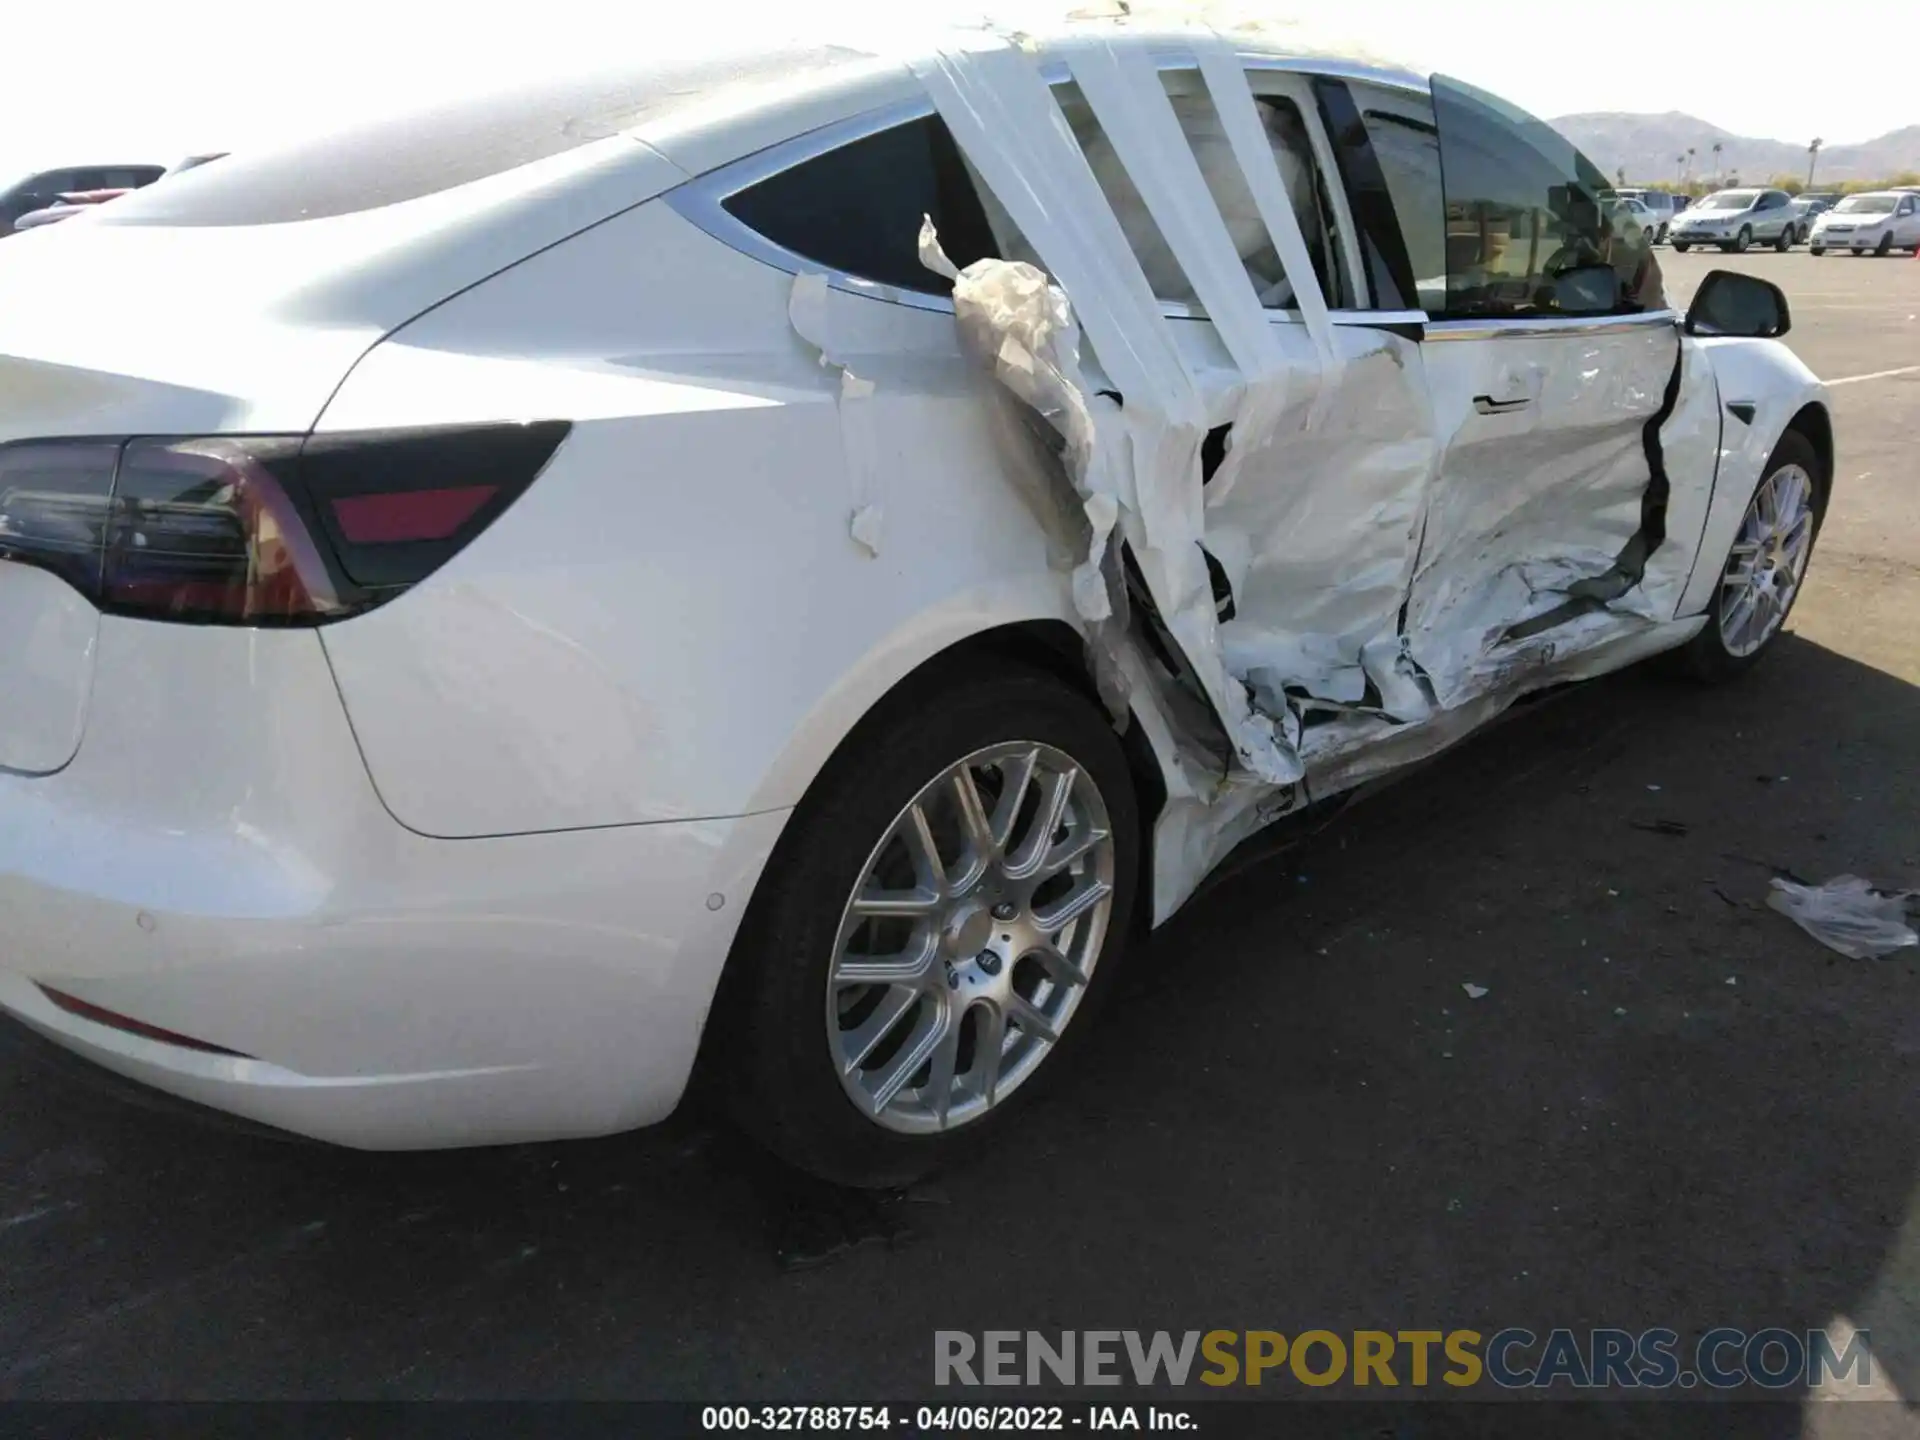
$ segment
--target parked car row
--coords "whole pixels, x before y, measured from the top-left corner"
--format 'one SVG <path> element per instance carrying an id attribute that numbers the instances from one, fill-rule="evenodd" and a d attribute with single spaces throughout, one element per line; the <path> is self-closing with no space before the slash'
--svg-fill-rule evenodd
<path id="1" fill-rule="evenodd" d="M 1664 192 L 1632 188 L 1617 190 L 1616 214 L 1630 239 L 1646 234 L 1651 244 L 1669 243 L 1681 254 L 1696 246 L 1715 246 L 1727 253 L 1743 253 L 1759 244 L 1783 251 L 1805 243 L 1816 256 L 1831 249 L 1884 255 L 1896 249 L 1920 251 L 1920 187 L 1898 188 L 1843 197 L 1833 192 L 1808 192 L 1797 197 L 1773 188 L 1737 188 L 1718 191 L 1693 202 Z"/>

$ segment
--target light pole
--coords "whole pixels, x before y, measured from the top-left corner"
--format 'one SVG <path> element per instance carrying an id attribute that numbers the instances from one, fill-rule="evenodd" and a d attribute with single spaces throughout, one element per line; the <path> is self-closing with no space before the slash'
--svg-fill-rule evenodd
<path id="1" fill-rule="evenodd" d="M 1815 171 L 1818 154 L 1824 143 L 1821 138 L 1815 138 L 1808 144 L 1809 164 L 1807 183 L 1807 188 L 1810 192 L 1813 188 Z"/>

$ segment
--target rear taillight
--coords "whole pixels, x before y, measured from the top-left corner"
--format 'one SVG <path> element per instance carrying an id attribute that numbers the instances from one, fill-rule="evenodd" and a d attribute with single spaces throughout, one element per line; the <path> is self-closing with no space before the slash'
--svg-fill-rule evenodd
<path id="1" fill-rule="evenodd" d="M 0 447 L 0 559 L 32 564 L 57 574 L 108 612 L 192 622 L 265 626 L 321 624 L 372 608 L 425 578 L 486 528 L 533 481 L 569 430 L 565 421 L 307 437 L 221 437 L 181 440 L 34 442 Z"/>

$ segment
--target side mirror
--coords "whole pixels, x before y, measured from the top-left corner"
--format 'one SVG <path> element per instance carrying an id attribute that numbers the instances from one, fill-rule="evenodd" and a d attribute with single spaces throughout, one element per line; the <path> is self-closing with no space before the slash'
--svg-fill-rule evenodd
<path id="1" fill-rule="evenodd" d="M 1792 323 L 1787 298 L 1778 286 L 1749 273 L 1715 269 L 1706 276 L 1696 292 L 1685 321 L 1686 333 L 1698 336 L 1733 336 L 1753 338 L 1777 338 L 1789 332 Z"/>

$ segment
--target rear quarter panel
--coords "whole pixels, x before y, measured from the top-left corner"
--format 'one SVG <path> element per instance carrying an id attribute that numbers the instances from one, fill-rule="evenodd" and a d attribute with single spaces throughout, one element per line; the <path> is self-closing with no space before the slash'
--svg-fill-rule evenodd
<path id="1" fill-rule="evenodd" d="M 950 316 L 828 290 L 819 321 L 833 359 L 876 383 L 868 398 L 842 399 L 842 373 L 789 320 L 794 278 L 725 248 L 657 201 L 615 218 L 524 262 L 408 325 L 365 357 L 325 411 L 320 431 L 519 418 L 570 418 L 576 428 L 526 495 L 446 567 L 386 607 L 320 632 L 376 787 L 397 820 L 429 836 L 478 836 L 750 813 L 791 805 L 856 720 L 910 669 L 951 644 L 996 624 L 1070 615 L 1064 575 L 1050 566 L 1045 532 L 1007 475 L 993 396 L 959 351 Z M 881 515 L 878 554 L 854 540 L 851 518 L 869 504 Z"/>

